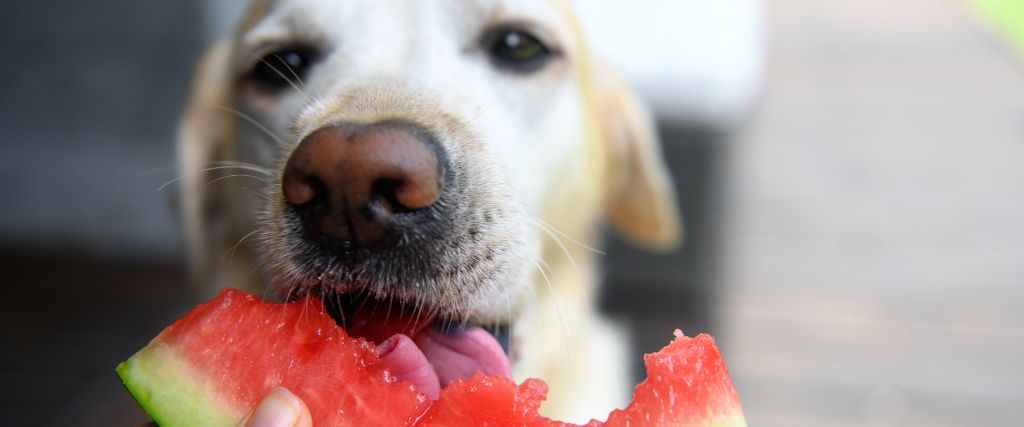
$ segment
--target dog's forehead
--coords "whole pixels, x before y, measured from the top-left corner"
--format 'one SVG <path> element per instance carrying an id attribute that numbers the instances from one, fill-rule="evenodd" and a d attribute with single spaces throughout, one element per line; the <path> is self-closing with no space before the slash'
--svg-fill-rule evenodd
<path id="1" fill-rule="evenodd" d="M 420 20 L 431 19 L 449 29 L 478 25 L 494 24 L 503 20 L 516 21 L 538 21 L 557 30 L 576 31 L 570 4 L 565 0 L 256 0 L 251 7 L 247 15 L 241 22 L 240 33 L 244 35 L 262 27 L 287 26 L 292 30 L 310 29 L 316 31 L 335 30 L 343 33 L 348 24 L 371 21 L 375 18 L 385 18 L 394 23 L 407 23 L 412 16 Z"/>

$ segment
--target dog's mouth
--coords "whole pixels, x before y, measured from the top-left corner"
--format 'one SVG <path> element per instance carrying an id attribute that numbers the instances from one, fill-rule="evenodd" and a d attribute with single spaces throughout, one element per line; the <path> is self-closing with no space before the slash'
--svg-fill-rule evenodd
<path id="1" fill-rule="evenodd" d="M 381 362 L 390 373 L 400 381 L 411 383 L 420 392 L 435 400 L 441 388 L 453 381 L 468 378 L 479 372 L 488 375 L 510 376 L 510 361 L 501 339 L 500 328 L 465 324 L 429 314 L 430 310 L 415 304 L 404 303 L 359 292 L 351 292 L 343 294 L 329 294 L 323 297 L 328 312 L 350 336 L 364 338 L 375 344 Z"/>

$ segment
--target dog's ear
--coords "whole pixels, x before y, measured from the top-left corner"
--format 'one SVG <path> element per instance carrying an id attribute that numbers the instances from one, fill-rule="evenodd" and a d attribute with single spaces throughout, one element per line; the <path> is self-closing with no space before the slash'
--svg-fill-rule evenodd
<path id="1" fill-rule="evenodd" d="M 224 39 L 212 46 L 202 57 L 197 68 L 191 92 L 178 128 L 177 148 L 179 172 L 182 177 L 180 183 L 180 201 L 181 217 L 186 235 L 193 281 L 198 285 L 209 286 L 215 273 L 213 252 L 222 237 L 213 220 L 217 215 L 219 196 L 210 193 L 216 190 L 217 186 L 208 186 L 212 176 L 205 172 L 208 168 L 216 166 L 219 159 L 223 159 L 234 129 L 234 121 L 221 109 L 230 105 L 232 84 L 231 71 L 231 43 Z"/>
<path id="2" fill-rule="evenodd" d="M 610 192 L 608 211 L 611 222 L 622 234 L 635 242 L 654 249 L 669 250 L 677 246 L 681 239 L 682 232 L 673 184 L 663 161 L 658 138 L 651 115 L 622 77 L 602 64 L 593 69 L 600 109 L 599 114 L 605 139 L 610 146 L 611 170 Z"/>

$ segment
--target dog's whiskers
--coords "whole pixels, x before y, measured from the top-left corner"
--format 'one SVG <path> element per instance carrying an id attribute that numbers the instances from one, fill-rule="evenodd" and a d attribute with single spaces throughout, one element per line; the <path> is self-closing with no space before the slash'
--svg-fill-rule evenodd
<path id="1" fill-rule="evenodd" d="M 258 164 L 247 162 L 222 160 L 220 161 L 210 161 L 206 163 L 211 166 L 210 167 L 196 171 L 199 172 L 204 172 L 214 170 L 233 168 L 236 168 L 242 170 L 249 171 L 270 177 L 274 175 L 274 170 L 271 168 L 262 166 Z"/>
<path id="2" fill-rule="evenodd" d="M 218 182 L 233 178 L 249 178 L 257 180 L 263 183 L 269 183 L 266 178 L 248 174 L 230 174 L 210 180 L 204 186 L 204 188 L 208 188 L 209 186 Z"/>
<path id="3" fill-rule="evenodd" d="M 292 284 L 294 285 L 288 285 L 284 290 L 284 297 L 283 301 L 286 302 L 291 302 L 292 298 L 292 294 L 297 290 L 295 289 L 299 286 L 296 284 Z M 273 285 L 270 286 L 272 292 Z"/>
<path id="4" fill-rule="evenodd" d="M 527 218 L 536 223 L 536 224 L 561 236 L 570 242 L 575 244 L 582 248 L 599 255 L 605 255 L 605 252 L 583 243 L 550 224 L 535 216 L 531 215 Z"/>
<path id="5" fill-rule="evenodd" d="M 572 360 L 572 355 L 565 323 L 561 310 L 561 300 L 560 295 L 556 292 L 548 274 L 534 256 L 529 256 L 530 260 L 537 268 L 543 277 L 549 291 L 554 299 L 554 306 L 559 323 L 565 348 L 566 355 L 568 359 Z"/>
<path id="6" fill-rule="evenodd" d="M 504 296 L 506 306 L 508 321 L 508 334 L 507 343 L 508 355 L 511 361 L 513 354 L 514 324 L 515 318 L 514 320 L 512 308 L 511 299 L 508 293 L 505 293 Z"/>
<path id="7" fill-rule="evenodd" d="M 492 108 L 502 103 L 501 99 L 494 102 L 486 106 L 479 109 L 472 117 L 467 120 L 467 123 L 472 123 L 486 113 Z"/>
<path id="8" fill-rule="evenodd" d="M 237 161 L 217 160 L 219 161 L 214 161 L 206 162 L 210 165 L 217 166 L 233 166 L 260 173 L 268 176 L 273 174 L 273 170 L 270 168 L 247 162 Z"/>
<path id="9" fill-rule="evenodd" d="M 301 95 L 302 95 L 309 104 L 313 104 L 312 98 L 290 78 L 280 71 L 278 68 L 271 64 L 265 59 L 252 52 L 248 53 L 260 62 L 268 66 L 276 74 L 283 79 Z M 287 63 L 278 56 L 275 55 L 281 63 L 285 65 L 294 76 L 296 74 Z"/>
<path id="10" fill-rule="evenodd" d="M 347 330 L 347 321 L 342 305 L 341 297 L 342 299 L 341 293 L 336 292 L 333 293 L 334 299 L 336 306 L 336 310 L 339 315 L 342 329 Z"/>
<path id="11" fill-rule="evenodd" d="M 269 137 L 280 146 L 285 146 L 286 144 L 285 140 L 254 118 L 240 111 L 230 107 L 224 106 L 217 106 L 217 108 L 236 115 L 251 124 Z"/>
<path id="12" fill-rule="evenodd" d="M 235 164 L 231 165 L 225 165 L 215 166 L 197 170 L 192 174 L 197 175 L 209 172 L 221 170 L 236 169 L 244 170 L 267 175 L 269 177 L 271 173 L 267 170 L 253 165 L 243 164 Z M 158 187 L 157 191 L 162 191 L 169 186 L 178 182 L 186 178 L 189 175 L 185 174 L 186 175 L 181 175 L 172 179 Z"/>
<path id="13" fill-rule="evenodd" d="M 239 185 L 232 186 L 241 190 L 251 194 L 257 197 L 266 201 L 272 200 L 270 196 L 262 192 L 257 191 L 247 187 Z"/>
<path id="14" fill-rule="evenodd" d="M 277 54 L 275 52 L 274 56 L 284 65 L 295 80 L 300 85 L 304 88 L 307 87 L 305 83 L 292 67 Z"/>
<path id="15" fill-rule="evenodd" d="M 239 246 L 245 242 L 249 238 L 262 230 L 258 228 L 250 232 L 245 235 L 240 239 L 232 247 L 228 253 L 223 256 L 229 263 L 233 263 L 235 255 Z"/>
<path id="16" fill-rule="evenodd" d="M 556 243 L 565 255 L 570 263 L 574 270 L 578 271 L 579 269 L 573 257 L 566 246 L 557 235 L 542 223 L 536 221 L 527 215 L 527 220 L 536 225 Z M 549 270 L 550 266 L 548 266 Z"/>

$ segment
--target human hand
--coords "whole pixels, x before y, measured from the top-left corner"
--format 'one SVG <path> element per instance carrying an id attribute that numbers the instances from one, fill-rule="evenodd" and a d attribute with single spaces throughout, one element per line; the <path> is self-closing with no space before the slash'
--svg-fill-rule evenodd
<path id="1" fill-rule="evenodd" d="M 302 400 L 283 387 L 273 387 L 260 403 L 239 422 L 238 427 L 312 427 L 312 419 L 308 409 Z"/>
<path id="2" fill-rule="evenodd" d="M 257 406 L 250 411 L 237 425 L 237 427 L 312 427 L 312 419 L 308 409 L 302 400 L 283 387 L 273 387 Z M 156 427 L 156 423 L 150 423 L 138 427 Z"/>

